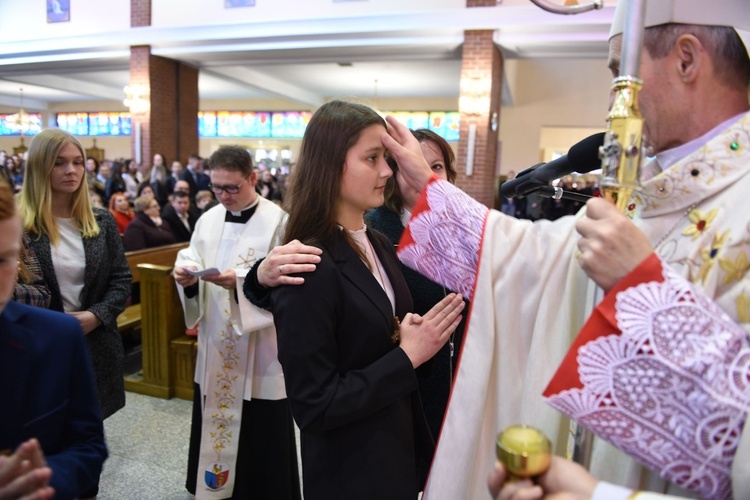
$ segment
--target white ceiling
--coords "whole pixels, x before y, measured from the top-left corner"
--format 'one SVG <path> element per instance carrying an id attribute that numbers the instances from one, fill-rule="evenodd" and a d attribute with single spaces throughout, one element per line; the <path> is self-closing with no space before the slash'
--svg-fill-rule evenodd
<path id="1" fill-rule="evenodd" d="M 121 100 L 129 78 L 129 46 L 150 45 L 154 54 L 182 61 L 199 68 L 199 94 L 201 99 L 238 99 L 279 97 L 308 106 L 317 106 L 329 97 L 458 97 L 463 33 L 470 29 L 495 29 L 494 40 L 506 58 L 554 58 L 565 57 L 606 58 L 608 28 L 612 18 L 613 7 L 574 16 L 553 15 L 529 5 L 434 11 L 422 16 L 383 15 L 290 22 L 268 22 L 260 26 L 232 25 L 163 29 L 143 28 L 105 35 L 85 36 L 62 40 L 32 41 L 12 44 L 0 43 L 0 105 L 19 106 L 19 88 L 23 87 L 26 110 L 43 110 L 60 101 Z"/>

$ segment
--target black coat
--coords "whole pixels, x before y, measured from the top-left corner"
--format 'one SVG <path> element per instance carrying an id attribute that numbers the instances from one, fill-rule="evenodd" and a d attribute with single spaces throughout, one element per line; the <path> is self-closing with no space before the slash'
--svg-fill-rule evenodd
<path id="1" fill-rule="evenodd" d="M 91 311 L 103 324 L 86 335 L 96 381 L 97 389 L 102 416 L 106 418 L 124 406 L 125 402 L 123 375 L 123 345 L 117 326 L 117 316 L 125 309 L 130 293 L 132 277 L 114 219 L 108 210 L 93 208 L 100 231 L 97 237 L 83 239 L 85 258 L 84 286 L 81 295 L 81 310 Z M 50 309 L 64 312 L 62 297 L 53 264 L 49 239 L 46 234 L 37 235 L 30 233 L 31 247 L 38 259 L 51 294 Z"/>
<path id="2" fill-rule="evenodd" d="M 454 352 L 451 358 L 450 341 L 427 363 L 417 370 L 420 392 L 424 409 L 433 437 L 437 440 L 447 406 L 454 372 L 465 325 L 465 316 L 455 331 L 451 340 L 454 346 Z M 414 302 L 414 312 L 423 315 L 446 296 L 451 291 L 402 264 L 401 269 Z M 368 226 L 385 234 L 391 241 L 394 246 L 398 244 L 404 229 L 399 216 L 383 205 L 367 214 L 365 219 Z M 464 310 L 469 311 L 468 302 Z"/>
<path id="3" fill-rule="evenodd" d="M 172 205 L 167 204 L 164 208 L 161 213 L 162 220 L 168 225 L 176 239 L 177 242 L 186 242 L 190 241 L 193 232 L 198 218 L 196 212 L 191 205 L 188 211 L 188 222 L 190 229 L 187 228 L 181 221 Z"/>
<path id="4" fill-rule="evenodd" d="M 422 411 L 415 372 L 406 354 L 391 341 L 394 325 L 392 307 L 385 292 L 360 258 L 339 233 L 336 240 L 323 247 L 324 252 L 315 272 L 306 274 L 304 285 L 281 287 L 272 291 L 272 308 L 278 336 L 279 358 L 283 368 L 288 396 L 294 417 L 301 430 L 304 495 L 307 500 L 332 499 L 414 500 L 424 480 L 434 446 Z M 412 307 L 409 291 L 401 275 L 392 244 L 381 234 L 368 231 L 372 244 L 390 279 L 396 298 L 396 312 L 401 319 Z"/>
<path id="5" fill-rule="evenodd" d="M 131 251 L 167 245 L 177 243 L 177 239 L 167 223 L 163 222 L 161 226 L 157 227 L 153 221 L 143 212 L 137 214 L 133 221 L 127 227 L 122 237 L 123 244 L 126 251 Z"/>
<path id="6" fill-rule="evenodd" d="M 179 179 L 188 182 L 190 189 L 190 193 L 189 193 L 191 201 L 194 201 L 198 191 L 209 189 L 210 181 L 210 177 L 204 173 L 193 173 L 187 168 L 180 174 Z"/>

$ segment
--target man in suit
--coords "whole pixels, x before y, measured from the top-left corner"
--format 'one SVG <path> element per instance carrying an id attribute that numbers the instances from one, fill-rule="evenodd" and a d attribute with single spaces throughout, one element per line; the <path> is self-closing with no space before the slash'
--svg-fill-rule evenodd
<path id="1" fill-rule="evenodd" d="M 198 154 L 191 154 L 188 159 L 187 167 L 180 175 L 179 179 L 187 181 L 190 189 L 189 192 L 190 198 L 193 202 L 198 191 L 209 189 L 210 179 L 208 175 L 204 173 L 202 160 Z"/>
<path id="2" fill-rule="evenodd" d="M 107 452 L 89 357 L 80 325 L 76 319 L 64 314 L 15 303 L 11 299 L 17 277 L 17 263 L 21 244 L 22 226 L 9 188 L 0 185 L 0 392 L 3 396 L 3 409 L 0 413 L 0 498 L 47 498 L 68 499 L 77 498 L 97 482 Z"/>
<path id="3" fill-rule="evenodd" d="M 167 223 L 175 236 L 178 242 L 185 242 L 190 241 L 191 236 L 195 227 L 198 217 L 191 209 L 191 203 L 189 195 L 186 191 L 179 190 L 170 195 L 170 203 L 163 208 L 161 215 L 162 219 Z M 186 181 L 177 181 L 183 183 Z"/>

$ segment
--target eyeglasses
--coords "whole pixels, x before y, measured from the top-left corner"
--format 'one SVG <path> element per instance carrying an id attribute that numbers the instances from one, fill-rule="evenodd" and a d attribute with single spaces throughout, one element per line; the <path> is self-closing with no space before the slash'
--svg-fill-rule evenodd
<path id="1" fill-rule="evenodd" d="M 214 185 L 209 182 L 209 189 L 214 193 L 218 195 L 225 191 L 228 194 L 235 194 L 239 193 L 241 185 L 248 179 L 244 177 L 243 181 L 236 185 L 223 185 L 225 186 L 218 185 Z"/>

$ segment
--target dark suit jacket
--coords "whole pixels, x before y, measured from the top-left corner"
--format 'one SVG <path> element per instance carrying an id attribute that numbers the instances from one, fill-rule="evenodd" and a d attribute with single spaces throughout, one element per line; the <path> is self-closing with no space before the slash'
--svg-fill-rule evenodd
<path id="1" fill-rule="evenodd" d="M 169 225 L 163 220 L 161 227 L 157 227 L 153 221 L 145 214 L 141 212 L 137 214 L 133 221 L 126 229 L 122 238 L 125 251 L 132 251 L 162 246 L 177 243 L 177 240 Z"/>
<path id="2" fill-rule="evenodd" d="M 162 220 L 167 223 L 176 239 L 177 242 L 189 242 L 193 233 L 198 217 L 191 203 L 191 205 L 188 211 L 188 222 L 190 229 L 186 228 L 178 216 L 172 205 L 166 205 L 161 212 Z"/>
<path id="3" fill-rule="evenodd" d="M 453 375 L 465 325 L 465 316 L 450 339 L 454 344 L 454 352 L 452 358 L 449 343 L 443 346 L 429 362 L 422 365 L 417 371 L 423 407 L 433 436 L 437 439 L 447 406 Z M 400 263 L 401 270 L 408 286 L 414 302 L 414 313 L 424 315 L 451 291 L 430 280 L 426 277 Z M 386 235 L 393 245 L 398 245 L 404 229 L 399 216 L 384 205 L 366 214 L 365 219 L 368 226 Z M 469 310 L 469 304 L 466 300 L 465 312 Z"/>
<path id="4" fill-rule="evenodd" d="M 90 311 L 101 320 L 102 325 L 85 336 L 90 352 L 102 414 L 104 419 L 125 405 L 125 399 L 123 377 L 123 347 L 121 338 L 117 328 L 117 316 L 125 309 L 130 292 L 132 277 L 113 216 L 108 210 L 93 208 L 100 231 L 99 236 L 83 239 L 85 258 L 84 288 L 81 293 L 81 309 Z M 61 294 L 52 259 L 49 239 L 46 234 L 37 235 L 30 232 L 30 245 L 38 259 L 51 294 L 50 310 L 64 311 Z"/>
<path id="5" fill-rule="evenodd" d="M 210 178 L 207 174 L 195 172 L 195 175 L 186 167 L 180 175 L 180 179 L 188 182 L 190 189 L 190 195 L 191 201 L 194 201 L 198 191 L 203 190 L 209 190 Z M 196 182 L 195 176 L 199 177 Z"/>
<path id="6" fill-rule="evenodd" d="M 307 500 L 326 499 L 415 499 L 425 476 L 433 445 L 419 399 L 417 378 L 408 356 L 391 341 L 394 325 L 391 303 L 375 278 L 341 234 L 336 234 L 336 240 L 322 247 L 324 252 L 315 272 L 306 274 L 304 285 L 279 287 L 272 292 L 272 308 L 278 336 L 279 358 L 284 370 L 286 388 L 294 417 L 302 431 L 302 459 L 304 475 L 304 495 Z M 396 296 L 396 312 L 401 319 L 413 305 L 391 243 L 381 234 L 368 231 L 373 246 L 387 272 Z"/>
<path id="7" fill-rule="evenodd" d="M 55 499 L 74 499 L 97 483 L 107 453 L 89 357 L 78 321 L 68 315 L 16 303 L 9 302 L 0 316 L 0 391 L 3 401 L 0 413 L 0 450 L 13 450 L 23 442 L 33 437 L 39 440 L 47 462 L 52 471 L 51 485 L 55 490 Z"/>

